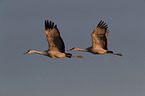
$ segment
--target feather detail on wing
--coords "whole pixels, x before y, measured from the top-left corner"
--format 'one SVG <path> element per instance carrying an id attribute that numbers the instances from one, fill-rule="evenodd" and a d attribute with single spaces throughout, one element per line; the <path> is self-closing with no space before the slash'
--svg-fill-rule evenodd
<path id="1" fill-rule="evenodd" d="M 106 24 L 107 23 L 103 23 L 105 22 L 101 20 L 97 26 L 94 30 L 91 36 L 92 36 L 92 47 L 95 47 L 93 48 L 97 47 L 101 47 L 106 50 L 108 50 L 108 32 L 107 28 L 108 28 Z"/>
<path id="2" fill-rule="evenodd" d="M 61 37 L 60 38 L 60 33 L 57 27 L 57 25 L 54 26 L 54 22 L 49 21 L 51 22 L 48 21 L 48 20 L 45 20 L 45 30 L 48 43 L 49 47 L 49 50 L 62 52 L 63 54 L 65 51 L 65 46 L 63 41 Z"/>

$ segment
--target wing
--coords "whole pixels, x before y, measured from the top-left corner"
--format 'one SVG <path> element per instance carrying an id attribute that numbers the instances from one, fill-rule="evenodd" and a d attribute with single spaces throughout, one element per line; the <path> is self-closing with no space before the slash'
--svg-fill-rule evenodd
<path id="1" fill-rule="evenodd" d="M 93 48 L 97 47 L 101 47 L 106 50 L 108 50 L 108 32 L 107 28 L 108 28 L 106 24 L 105 22 L 104 24 L 104 20 L 102 23 L 102 19 L 94 30 L 91 36 L 92 36 L 92 47 L 95 47 Z"/>
<path id="2" fill-rule="evenodd" d="M 57 25 L 54 26 L 54 22 L 49 21 L 51 22 L 48 21 L 48 20 L 45 20 L 45 30 L 48 43 L 49 47 L 49 50 L 58 51 L 64 53 L 65 51 L 65 46 L 63 41 L 61 37 L 60 38 L 60 33 L 57 27 Z"/>

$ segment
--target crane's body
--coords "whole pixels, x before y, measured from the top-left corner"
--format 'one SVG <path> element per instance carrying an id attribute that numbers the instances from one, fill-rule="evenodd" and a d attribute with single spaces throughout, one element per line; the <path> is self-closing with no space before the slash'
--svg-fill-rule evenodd
<path id="1" fill-rule="evenodd" d="M 47 56 L 51 58 L 61 58 L 66 57 L 70 58 L 73 57 L 84 58 L 81 56 L 72 56 L 72 54 L 70 53 L 65 53 L 65 46 L 63 40 L 60 35 L 60 33 L 57 27 L 58 26 L 53 24 L 55 23 L 53 22 L 50 21 L 50 22 L 47 20 L 45 20 L 45 30 L 47 41 L 48 41 L 49 49 L 45 51 L 41 52 L 34 50 L 29 50 L 25 53 L 23 54 L 32 53 L 36 53 L 42 55 Z"/>
<path id="2" fill-rule="evenodd" d="M 118 53 L 114 53 L 113 51 L 109 51 L 108 48 L 108 31 L 110 31 L 106 28 L 108 28 L 106 24 L 105 22 L 104 24 L 104 20 L 102 23 L 102 19 L 94 30 L 92 34 L 91 33 L 92 41 L 92 46 L 85 49 L 75 48 L 75 47 L 67 51 L 78 51 L 89 52 L 93 54 L 108 54 L 108 53 L 120 56 L 122 56 L 122 54 Z"/>

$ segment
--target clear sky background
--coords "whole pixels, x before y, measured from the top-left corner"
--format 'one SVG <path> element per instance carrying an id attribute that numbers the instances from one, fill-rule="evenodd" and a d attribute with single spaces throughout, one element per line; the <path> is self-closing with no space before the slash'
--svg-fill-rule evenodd
<path id="1" fill-rule="evenodd" d="M 0 96 L 145 96 L 145 25 L 145 0 L 0 0 Z M 77 52 L 70 52 L 74 55 L 80 55 L 84 56 L 84 59 L 72 58 L 71 59 L 67 58 L 52 59 L 48 57 L 35 54 L 22 55 L 23 53 L 30 49 L 34 49 L 40 51 L 47 50 L 48 46 L 45 34 L 44 27 L 44 22 L 46 19 L 54 21 L 61 33 L 61 35 L 65 43 L 66 49 L 67 50 L 73 47 L 85 48 L 91 46 L 91 34 L 96 26 L 100 20 L 104 20 L 108 24 L 110 32 L 109 33 L 109 49 L 123 54 L 123 57 L 112 55 L 94 55 L 89 53 Z"/>

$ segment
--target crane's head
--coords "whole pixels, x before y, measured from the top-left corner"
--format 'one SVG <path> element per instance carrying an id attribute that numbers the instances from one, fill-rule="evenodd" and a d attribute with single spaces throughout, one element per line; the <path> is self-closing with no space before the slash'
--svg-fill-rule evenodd
<path id="1" fill-rule="evenodd" d="M 36 51 L 34 50 L 30 50 L 32 49 L 28 50 L 28 51 L 24 53 L 24 55 L 30 53 L 34 53 Z"/>

